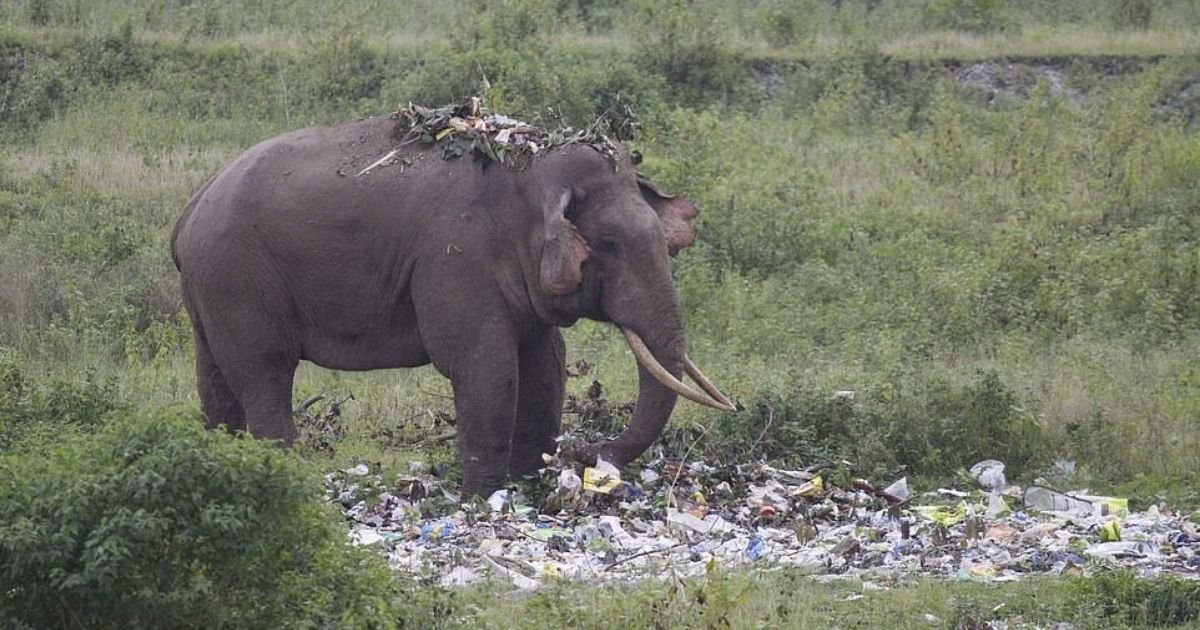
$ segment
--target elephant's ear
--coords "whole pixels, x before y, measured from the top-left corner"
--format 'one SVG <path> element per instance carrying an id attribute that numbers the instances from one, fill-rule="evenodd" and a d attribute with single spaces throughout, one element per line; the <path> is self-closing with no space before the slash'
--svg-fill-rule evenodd
<path id="1" fill-rule="evenodd" d="M 543 209 L 545 234 L 540 267 L 540 280 L 543 290 L 552 295 L 562 295 L 570 293 L 578 288 L 582 282 L 582 265 L 588 254 L 587 242 L 567 217 L 566 212 L 571 202 L 571 191 L 563 191 L 558 198 L 546 204 Z"/>
<path id="2" fill-rule="evenodd" d="M 670 255 L 674 256 L 681 250 L 693 244 L 696 234 L 690 223 L 699 213 L 698 209 L 686 198 L 665 193 L 647 180 L 639 176 L 638 183 L 643 197 L 657 213 L 663 225 Z"/>

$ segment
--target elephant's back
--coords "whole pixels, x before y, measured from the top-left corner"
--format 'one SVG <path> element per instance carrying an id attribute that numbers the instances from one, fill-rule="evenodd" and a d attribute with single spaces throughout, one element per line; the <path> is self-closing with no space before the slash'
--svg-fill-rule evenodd
<path id="1" fill-rule="evenodd" d="M 305 128 L 268 139 L 250 148 L 223 169 L 215 183 L 216 193 L 232 190 L 247 194 L 264 187 L 273 192 L 331 186 L 340 179 L 355 176 L 365 164 L 392 150 L 398 142 L 394 136 L 395 121 L 385 118 L 371 118 L 335 126 Z"/>
<path id="2" fill-rule="evenodd" d="M 183 250 L 189 240 L 208 239 L 221 233 L 242 234 L 264 221 L 276 221 L 315 205 L 327 205 L 350 196 L 347 188 L 354 185 L 355 166 L 391 150 L 397 143 L 394 134 L 395 120 L 372 118 L 360 121 L 331 126 L 300 129 L 267 139 L 251 147 L 228 164 L 193 195 L 176 225 L 172 239 L 172 248 L 179 266 L 179 250 Z"/>

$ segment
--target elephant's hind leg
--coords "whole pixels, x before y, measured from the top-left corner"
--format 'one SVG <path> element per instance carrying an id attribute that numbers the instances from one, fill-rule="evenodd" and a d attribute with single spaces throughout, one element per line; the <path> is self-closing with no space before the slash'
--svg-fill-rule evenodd
<path id="1" fill-rule="evenodd" d="M 566 376 L 565 367 L 565 346 L 559 329 L 553 325 L 532 335 L 522 343 L 520 350 L 518 409 L 510 462 L 510 475 L 514 477 L 532 472 L 544 467 L 542 453 L 554 454 L 557 447 L 555 439 L 559 434 Z"/>
<path id="2" fill-rule="evenodd" d="M 292 413 L 291 398 L 294 374 L 299 361 L 273 348 L 256 353 L 245 351 L 234 361 L 226 361 L 223 373 L 231 389 L 235 392 L 247 418 L 246 428 L 253 437 L 279 441 L 282 446 L 290 446 L 298 435 Z"/>
<path id="3" fill-rule="evenodd" d="M 201 400 L 201 405 L 207 427 L 211 429 L 224 424 L 230 431 L 246 431 L 246 416 L 242 406 L 215 361 L 211 350 L 202 332 L 197 329 L 195 336 L 196 365 L 198 388 Z"/>

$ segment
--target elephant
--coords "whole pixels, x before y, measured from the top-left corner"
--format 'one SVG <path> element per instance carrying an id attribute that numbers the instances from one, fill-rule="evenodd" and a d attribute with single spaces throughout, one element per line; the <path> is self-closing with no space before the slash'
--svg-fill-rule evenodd
<path id="1" fill-rule="evenodd" d="M 728 412 L 733 406 L 687 358 L 683 321 L 671 273 L 671 257 L 693 243 L 696 206 L 682 197 L 667 194 L 639 176 L 628 149 L 612 140 L 607 152 L 583 142 L 543 149 L 520 169 L 444 157 L 434 146 L 397 146 L 397 120 L 383 117 L 295 131 L 261 142 L 233 160 L 191 197 L 175 226 L 170 245 L 194 334 L 197 383 L 205 423 L 290 445 L 297 435 L 291 403 L 294 373 L 301 359 L 331 369 L 358 371 L 432 364 L 452 385 L 464 496 L 492 492 L 508 479 L 545 467 L 542 453 L 556 453 L 565 389 L 565 348 L 561 330 L 584 318 L 613 324 L 622 330 L 639 363 L 638 401 L 628 425 L 614 440 L 573 446 L 570 457 L 586 462 L 600 457 L 619 466 L 636 458 L 659 437 L 679 395 Z M 679 381 L 686 370 L 704 393 Z"/>

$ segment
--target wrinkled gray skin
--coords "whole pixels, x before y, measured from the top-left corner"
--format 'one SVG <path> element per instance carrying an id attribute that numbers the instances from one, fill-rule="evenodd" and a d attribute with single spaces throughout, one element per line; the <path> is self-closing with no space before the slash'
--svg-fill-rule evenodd
<path id="1" fill-rule="evenodd" d="M 497 489 L 509 475 L 525 474 L 542 466 L 541 454 L 555 452 L 564 393 L 564 343 L 559 329 L 582 317 L 614 323 L 638 333 L 666 370 L 679 378 L 685 349 L 683 326 L 670 271 L 670 255 L 691 243 L 694 208 L 683 199 L 663 195 L 638 181 L 633 163 L 622 149 L 619 167 L 587 145 L 569 145 L 536 157 L 524 172 L 465 159 L 443 160 L 439 150 L 406 149 L 391 163 L 357 174 L 397 146 L 393 120 L 370 119 L 335 127 L 306 129 L 265 141 L 234 160 L 192 198 L 175 227 L 171 250 L 180 273 L 184 301 L 194 327 L 198 386 L 206 422 L 290 444 L 296 436 L 291 403 L 294 370 L 302 359 L 340 371 L 432 365 L 452 381 L 465 496 Z M 639 455 L 659 436 L 677 398 L 639 366 L 640 386 L 637 408 L 626 430 L 615 440 L 579 450 L 586 459 L 601 455 L 620 466 Z"/>

